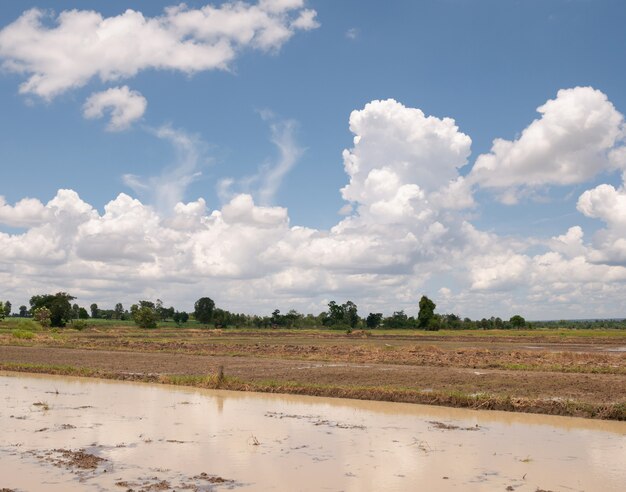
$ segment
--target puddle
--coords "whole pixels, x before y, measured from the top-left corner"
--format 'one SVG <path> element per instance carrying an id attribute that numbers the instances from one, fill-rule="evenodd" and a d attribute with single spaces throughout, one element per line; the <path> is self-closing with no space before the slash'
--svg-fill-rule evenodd
<path id="1" fill-rule="evenodd" d="M 626 480 L 626 423 L 498 412 L 486 412 L 417 405 L 202 390 L 158 385 L 47 376 L 0 373 L 0 489 L 53 491 L 166 490 L 360 491 L 365 490 L 405 491 L 410 490 L 467 491 L 513 490 L 520 491 L 621 491 Z"/>

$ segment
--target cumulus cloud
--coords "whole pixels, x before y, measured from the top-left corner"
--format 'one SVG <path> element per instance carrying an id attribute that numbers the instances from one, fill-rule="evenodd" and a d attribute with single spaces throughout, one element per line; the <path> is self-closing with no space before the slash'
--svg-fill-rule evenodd
<path id="1" fill-rule="evenodd" d="M 40 224 L 45 221 L 48 213 L 43 204 L 38 199 L 26 198 L 19 201 L 13 206 L 6 203 L 5 197 L 0 196 L 0 223 L 13 227 L 27 227 Z"/>
<path id="2" fill-rule="evenodd" d="M 345 200 L 363 203 L 372 203 L 380 198 L 394 194 L 399 185 L 412 184 L 427 192 L 439 190 L 458 177 L 457 170 L 466 164 L 470 151 L 471 139 L 459 131 L 453 119 L 427 116 L 419 109 L 407 107 L 392 99 L 381 101 L 372 101 L 361 110 L 353 111 L 350 117 L 350 129 L 355 135 L 353 148 L 343 152 L 344 166 L 351 182 L 340 191 Z"/>
<path id="3" fill-rule="evenodd" d="M 541 116 L 524 129 L 517 140 L 495 139 L 490 153 L 479 155 L 469 177 L 471 183 L 499 191 L 503 202 L 509 204 L 516 203 L 519 197 L 529 188 L 551 185 L 568 185 L 585 182 L 602 171 L 623 167 L 626 162 L 624 147 L 625 135 L 624 118 L 602 92 L 589 87 L 578 87 L 558 91 L 556 98 L 548 101 L 537 109 Z"/>
<path id="4" fill-rule="evenodd" d="M 605 223 L 607 227 L 597 232 L 593 241 L 594 248 L 589 250 L 588 255 L 590 262 L 626 266 L 626 189 L 624 185 L 616 189 L 613 185 L 603 184 L 584 192 L 579 198 L 577 205 L 578 210 L 586 216 L 599 219 Z"/>
<path id="5" fill-rule="evenodd" d="M 27 228 L 24 233 L 0 233 L 0 295 L 23 296 L 59 289 L 102 304 L 158 297 L 187 309 L 200 295 L 209 295 L 227 309 L 269 313 L 276 308 L 320 312 L 329 300 L 356 300 L 362 313 L 404 309 L 415 314 L 420 294 L 430 292 L 442 308 L 475 317 L 490 314 L 508 316 L 520 312 L 529 316 L 561 316 L 565 308 L 572 316 L 615 315 L 618 308 L 626 307 L 623 297 L 626 269 L 623 241 L 626 236 L 626 190 L 603 184 L 580 195 L 578 211 L 607 225 L 589 241 L 581 226 L 574 226 L 551 238 L 521 240 L 479 230 L 465 219 L 463 209 L 473 203 L 471 188 L 458 171 L 467 161 L 471 142 L 449 118 L 426 117 L 420 110 L 392 101 L 375 101 L 352 113 L 349 124 L 354 135 L 353 146 L 342 153 L 348 182 L 340 191 L 346 200 L 342 218 L 330 229 L 315 229 L 291 223 L 286 208 L 264 204 L 250 193 L 232 193 L 219 209 L 210 210 L 203 199 L 184 202 L 184 188 L 197 172 L 202 153 L 195 138 L 165 126 L 156 133 L 172 142 L 179 153 L 178 163 L 157 178 L 128 178 L 142 200 L 121 193 L 100 212 L 69 190 L 61 190 L 46 204 L 29 198 L 11 205 L 0 199 L 0 223 Z M 179 183 L 171 190 L 164 184 Z M 277 2 L 272 8 L 290 4 Z"/>
<path id="6" fill-rule="evenodd" d="M 277 50 L 298 31 L 318 28 L 315 10 L 304 8 L 304 0 L 288 1 L 260 1 L 257 5 L 240 2 L 227 2 L 217 7 L 210 5 L 195 9 L 182 4 L 168 7 L 160 17 L 146 17 L 141 12 L 130 9 L 117 16 L 104 17 L 98 12 L 87 10 L 67 10 L 52 19 L 48 12 L 36 8 L 24 12 L 17 20 L 0 30 L 0 57 L 4 58 L 3 69 L 28 77 L 20 86 L 21 94 L 34 94 L 48 100 L 70 89 L 84 86 L 95 77 L 105 82 L 127 79 L 144 70 L 151 69 L 180 71 L 188 74 L 215 69 L 226 70 L 241 50 L 250 49 L 266 52 Z"/>
<path id="7" fill-rule="evenodd" d="M 85 118 L 90 119 L 102 118 L 107 110 L 110 112 L 110 120 L 107 126 L 107 130 L 112 131 L 120 131 L 128 129 L 133 123 L 141 118 L 145 112 L 147 105 L 147 101 L 139 92 L 132 90 L 127 86 L 112 88 L 105 91 L 94 93 L 87 99 L 83 107 L 83 114 Z"/>

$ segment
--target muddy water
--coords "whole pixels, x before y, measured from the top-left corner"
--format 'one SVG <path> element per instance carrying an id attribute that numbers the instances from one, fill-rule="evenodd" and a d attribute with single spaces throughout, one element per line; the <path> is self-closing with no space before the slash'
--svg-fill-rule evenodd
<path id="1" fill-rule="evenodd" d="M 504 490 L 529 491 L 623 491 L 626 483 L 626 423 L 440 408 L 415 405 L 199 390 L 157 385 L 0 373 L 0 486 L 16 490 L 222 490 L 237 489 L 271 491 L 323 490 L 363 491 L 368 490 L 481 491 Z M 84 449 L 84 455 L 72 454 Z"/>

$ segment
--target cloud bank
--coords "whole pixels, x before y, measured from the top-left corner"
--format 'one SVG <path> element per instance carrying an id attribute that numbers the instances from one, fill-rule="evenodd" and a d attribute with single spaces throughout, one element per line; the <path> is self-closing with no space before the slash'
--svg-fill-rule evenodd
<path id="1" fill-rule="evenodd" d="M 617 130 L 624 120 L 602 93 L 588 88 L 560 91 L 556 99 L 543 105 L 545 119 L 530 125 L 545 126 L 558 107 L 558 131 L 541 130 L 543 156 L 557 156 L 556 162 L 546 161 L 547 170 L 530 166 L 538 151 L 529 152 L 527 130 L 510 146 L 522 145 L 526 150 L 493 154 L 489 169 L 482 155 L 466 179 L 458 173 L 470 156 L 471 142 L 451 118 L 437 118 L 393 100 L 373 101 L 350 114 L 350 128 L 354 136 L 352 146 L 342 152 L 347 184 L 339 190 L 346 201 L 345 215 L 332 229 L 320 230 L 292 224 L 286 208 L 258 203 L 249 193 L 233 194 L 221 208 L 210 211 L 202 198 L 184 203 L 184 185 L 195 173 L 198 156 L 194 142 L 183 133 L 163 128 L 161 137 L 170 139 L 180 152 L 181 162 L 174 172 L 182 187 L 162 188 L 167 198 L 154 207 L 123 193 L 108 203 L 101 213 L 71 190 L 61 190 L 47 203 L 28 198 L 11 205 L 0 197 L 0 224 L 25 228 L 25 232 L 0 233 L 0 281 L 5 295 L 22 296 L 58 289 L 104 304 L 153 297 L 188 308 L 200 296 L 209 295 L 228 309 L 250 312 L 270 312 L 275 308 L 320 312 L 329 300 L 353 299 L 364 311 L 416 310 L 419 297 L 423 292 L 435 298 L 440 310 L 481 317 L 490 314 L 508 316 L 520 311 L 530 316 L 615 316 L 624 307 L 623 292 L 626 276 L 626 186 L 601 185 L 581 193 L 577 207 L 582 215 L 602 221 L 606 227 L 587 239 L 582 226 L 574 226 L 551 238 L 516 239 L 479 230 L 471 223 L 472 189 L 477 186 L 488 188 L 526 187 L 579 181 L 619 166 L 611 155 L 622 144 Z M 137 178 L 136 191 L 159 189 L 158 182 Z M 564 169 L 576 176 L 558 178 Z M 594 160 L 586 169 L 581 156 Z M 520 170 L 529 166 L 527 176 Z"/>

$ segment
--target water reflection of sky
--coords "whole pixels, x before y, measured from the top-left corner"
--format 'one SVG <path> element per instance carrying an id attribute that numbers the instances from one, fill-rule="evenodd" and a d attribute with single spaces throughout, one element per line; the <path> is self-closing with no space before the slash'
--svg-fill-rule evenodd
<path id="1" fill-rule="evenodd" d="M 53 480 L 64 474 L 63 487 L 75 485 L 76 490 L 106 489 L 113 477 L 97 474 L 81 483 L 67 473 L 25 457 L 24 452 L 64 447 L 70 449 L 99 445 L 94 452 L 109 460 L 115 477 L 129 479 L 148 474 L 161 474 L 164 478 L 191 477 L 203 472 L 236 480 L 252 490 L 417 490 L 504 490 L 508 485 L 518 490 L 561 489 L 618 491 L 626 480 L 626 423 L 428 407 L 416 405 L 210 391 L 140 384 L 22 375 L 15 377 L 0 377 L 3 404 L 0 414 L 0 468 L 0 476 L 12 480 L 0 486 L 20 486 L 20 476 L 15 476 L 16 469 Z M 43 400 L 51 406 L 47 412 L 31 404 Z M 443 422 L 461 429 L 439 429 L 433 422 Z M 72 424 L 76 429 L 62 429 L 63 424 Z"/>

